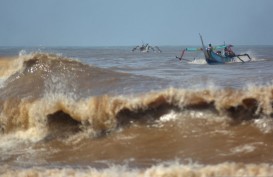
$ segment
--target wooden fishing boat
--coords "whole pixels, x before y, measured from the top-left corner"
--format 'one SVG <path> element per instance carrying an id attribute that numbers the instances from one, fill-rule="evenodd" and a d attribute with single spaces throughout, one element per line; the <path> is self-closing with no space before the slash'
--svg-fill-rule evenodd
<path id="1" fill-rule="evenodd" d="M 248 61 L 251 61 L 251 59 L 249 55 L 247 54 L 241 54 L 237 55 L 232 51 L 231 47 L 234 47 L 231 45 L 221 45 L 210 48 L 205 46 L 201 34 L 199 34 L 200 36 L 201 41 L 202 45 L 202 48 L 187 48 L 183 50 L 180 57 L 175 56 L 180 60 L 191 61 L 188 59 L 183 58 L 184 55 L 186 51 L 197 51 L 195 52 L 201 51 L 204 53 L 205 59 L 208 64 L 222 64 L 231 63 L 235 61 L 235 58 L 238 58 L 241 62 L 245 63 L 246 61 L 243 60 L 239 57 L 244 56 L 248 57 Z M 223 52 L 221 51 L 222 49 L 223 51 Z"/>

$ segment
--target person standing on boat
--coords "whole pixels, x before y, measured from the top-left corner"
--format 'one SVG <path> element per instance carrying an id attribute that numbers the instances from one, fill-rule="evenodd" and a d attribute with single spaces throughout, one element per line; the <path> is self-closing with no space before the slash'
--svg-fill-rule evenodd
<path id="1" fill-rule="evenodd" d="M 209 45 L 206 50 L 207 50 L 208 55 L 211 55 L 211 53 L 213 50 L 213 48 L 211 44 L 209 44 Z"/>
<path id="2" fill-rule="evenodd" d="M 213 48 L 211 44 L 209 44 L 208 48 L 207 46 L 207 51 L 209 51 L 209 52 L 213 50 Z"/>

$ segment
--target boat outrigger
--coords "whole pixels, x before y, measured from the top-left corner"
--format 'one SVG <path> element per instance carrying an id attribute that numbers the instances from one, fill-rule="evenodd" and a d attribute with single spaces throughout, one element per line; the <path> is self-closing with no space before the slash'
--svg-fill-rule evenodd
<path id="1" fill-rule="evenodd" d="M 191 61 L 188 59 L 183 58 L 185 51 L 201 51 L 204 53 L 205 59 L 208 64 L 220 64 L 231 63 L 235 61 L 235 58 L 238 58 L 241 62 L 245 63 L 246 62 L 239 57 L 244 56 L 248 57 L 248 61 L 251 61 L 251 59 L 249 55 L 247 54 L 241 54 L 237 55 L 232 51 L 231 47 L 234 47 L 231 45 L 220 45 L 212 48 L 210 44 L 210 46 L 206 48 L 203 41 L 201 34 L 199 34 L 200 36 L 201 41 L 202 45 L 202 48 L 187 48 L 183 50 L 180 57 L 175 56 L 180 60 Z M 223 55 L 221 50 L 224 50 Z"/>

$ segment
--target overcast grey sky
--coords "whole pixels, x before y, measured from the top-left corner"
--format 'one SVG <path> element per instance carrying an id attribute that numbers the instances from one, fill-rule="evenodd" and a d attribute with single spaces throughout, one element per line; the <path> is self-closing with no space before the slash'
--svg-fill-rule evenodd
<path id="1" fill-rule="evenodd" d="M 22 0 L 0 0 L 0 46 L 105 46 L 138 45 L 143 41 L 155 45 L 193 45 L 200 44 L 198 33 L 202 34 L 206 43 L 221 43 L 225 40 L 227 43 L 252 45 L 258 44 L 273 45 L 273 0 L 133 0 Z"/>

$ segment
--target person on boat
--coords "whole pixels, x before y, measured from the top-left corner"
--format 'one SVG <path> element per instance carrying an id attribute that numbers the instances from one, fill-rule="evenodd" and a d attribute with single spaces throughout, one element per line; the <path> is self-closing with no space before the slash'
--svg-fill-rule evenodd
<path id="1" fill-rule="evenodd" d="M 235 57 L 236 56 L 234 52 L 232 51 L 231 46 L 230 44 L 229 46 L 224 48 L 224 53 L 226 57 Z"/>
<path id="2" fill-rule="evenodd" d="M 212 45 L 210 43 L 208 47 L 207 46 L 207 51 L 211 52 L 213 49 Z"/>
<path id="3" fill-rule="evenodd" d="M 211 53 L 213 50 L 213 48 L 211 44 L 209 44 L 209 45 L 206 50 L 207 50 L 208 55 L 211 55 Z"/>

